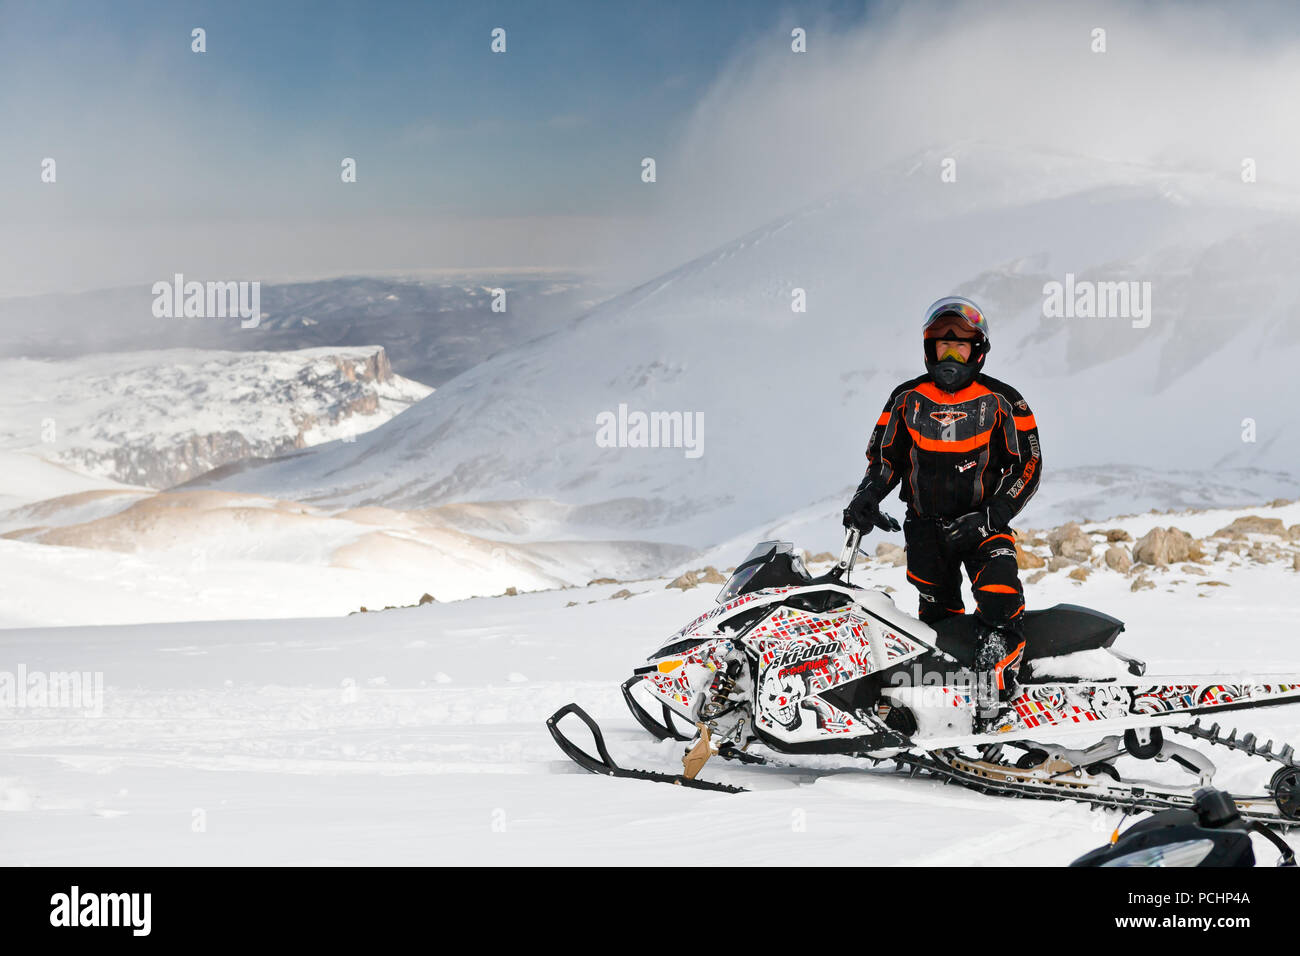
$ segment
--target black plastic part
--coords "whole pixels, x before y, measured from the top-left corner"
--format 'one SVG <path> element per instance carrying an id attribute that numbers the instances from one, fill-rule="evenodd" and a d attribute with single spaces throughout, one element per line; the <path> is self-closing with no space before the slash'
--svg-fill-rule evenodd
<path id="1" fill-rule="evenodd" d="M 689 788 L 731 793 L 747 792 L 744 788 L 686 777 L 682 775 L 625 768 L 618 766 L 608 752 L 602 732 L 594 720 L 577 703 L 569 703 L 555 712 L 546 722 L 548 730 L 558 746 L 570 759 L 591 773 L 622 778 L 668 783 Z M 592 734 L 598 756 L 594 756 L 576 745 L 559 729 L 559 722 L 568 715 L 575 716 L 584 723 Z"/>
<path id="2" fill-rule="evenodd" d="M 1216 828 L 1239 822 L 1242 818 L 1230 794 L 1210 788 L 1204 788 L 1197 791 L 1194 796 L 1194 805 L 1200 824 L 1206 827 Z"/>
<path id="3" fill-rule="evenodd" d="M 862 755 L 881 750 L 905 749 L 911 746 L 911 741 L 904 735 L 892 729 L 855 737 L 794 743 L 782 741 L 758 727 L 753 727 L 754 733 L 761 742 L 776 752 L 791 754 L 840 754 L 848 756 Z"/>
<path id="4" fill-rule="evenodd" d="M 1201 768 L 1191 761 L 1177 753 L 1170 754 L 1170 759 L 1183 767 L 1192 774 L 1200 774 Z"/>
<path id="5" fill-rule="evenodd" d="M 1029 750 L 1018 758 L 1015 765 L 1018 769 L 1032 769 L 1041 765 L 1048 757 L 1046 751 L 1035 748 Z"/>
<path id="6" fill-rule="evenodd" d="M 787 606 L 816 613 L 825 613 L 844 606 L 850 603 L 851 597 L 839 591 L 829 590 L 817 591 L 806 594 L 795 595 L 781 602 L 782 606 Z"/>
<path id="7" fill-rule="evenodd" d="M 1230 795 L 1207 788 L 1196 792 L 1194 809 L 1177 809 L 1162 811 L 1132 826 L 1114 843 L 1096 849 L 1071 863 L 1070 867 L 1097 867 L 1141 850 L 1196 840 L 1208 841 L 1212 846 L 1197 867 L 1248 867 L 1254 865 L 1255 859 L 1249 833 L 1254 829 L 1267 832 L 1266 828 L 1249 825 L 1242 819 Z M 1284 842 L 1269 836 L 1270 840 L 1284 848 L 1284 860 L 1290 852 Z"/>
<path id="8" fill-rule="evenodd" d="M 1085 769 L 1088 773 L 1094 776 L 1106 775 L 1110 777 L 1117 783 L 1123 783 L 1117 768 L 1111 763 L 1105 761 L 1101 761 L 1086 766 Z"/>
<path id="9" fill-rule="evenodd" d="M 1297 863 L 1294 851 L 1286 841 L 1268 827 L 1256 821 L 1252 821 L 1249 828 L 1263 837 L 1270 842 L 1279 850 L 1281 858 L 1277 866 L 1282 867 L 1296 867 Z"/>
<path id="10" fill-rule="evenodd" d="M 1300 768 L 1290 767 L 1283 767 L 1276 772 L 1270 781 L 1269 790 L 1273 795 L 1279 811 L 1287 820 L 1300 820 Z"/>
<path id="11" fill-rule="evenodd" d="M 718 756 L 723 759 L 736 761 L 741 763 L 755 765 L 764 765 L 769 762 L 764 757 L 741 750 L 730 744 L 726 744 L 719 748 Z"/>
<path id="12" fill-rule="evenodd" d="M 1089 853 L 1070 864 L 1073 868 L 1098 866 L 1141 849 L 1198 839 L 1211 841 L 1213 848 L 1199 866 L 1254 866 L 1255 860 L 1248 833 L 1253 832 L 1274 844 L 1281 856 L 1278 866 L 1296 867 L 1295 852 L 1280 836 L 1258 821 L 1245 822 L 1231 794 L 1210 787 L 1196 791 L 1193 809 L 1166 810 L 1136 824 L 1123 834 L 1115 844 L 1102 847 Z M 1296 772 L 1293 768 L 1283 768 L 1274 780 L 1287 771 Z"/>
<path id="13" fill-rule="evenodd" d="M 800 563 L 795 563 L 795 555 L 789 552 L 778 552 L 775 547 L 768 552 L 737 567 L 732 576 L 754 564 L 762 565 L 738 591 L 737 596 L 770 588 L 807 586 L 813 580 Z"/>
<path id="14" fill-rule="evenodd" d="M 1039 658 L 1050 657 L 1111 646 L 1124 627 L 1123 622 L 1102 612 L 1071 604 L 1059 604 L 1049 608 L 1025 612 L 1023 630 L 1026 647 L 1022 665 L 1026 665 Z M 938 648 L 965 666 L 973 665 L 978 643 L 978 620 L 973 613 L 946 618 L 934 625 Z"/>
<path id="15" fill-rule="evenodd" d="M 1161 752 L 1164 742 L 1162 730 L 1158 727 L 1152 727 L 1150 731 L 1150 740 L 1145 744 L 1140 743 L 1136 729 L 1127 729 L 1124 734 L 1124 742 L 1127 752 L 1132 756 L 1141 760 L 1153 759 Z"/>
<path id="16" fill-rule="evenodd" d="M 886 727 L 900 733 L 909 738 L 919 730 L 915 716 L 910 709 L 896 705 L 891 705 L 887 715 L 884 720 Z"/>
<path id="17" fill-rule="evenodd" d="M 662 723 L 650 714 L 632 695 L 631 688 L 644 677 L 635 674 L 621 685 L 622 695 L 629 710 L 640 725 L 659 740 L 673 739 L 685 742 L 693 738 L 678 733 L 672 721 L 672 713 L 666 704 L 662 704 L 663 719 Z"/>

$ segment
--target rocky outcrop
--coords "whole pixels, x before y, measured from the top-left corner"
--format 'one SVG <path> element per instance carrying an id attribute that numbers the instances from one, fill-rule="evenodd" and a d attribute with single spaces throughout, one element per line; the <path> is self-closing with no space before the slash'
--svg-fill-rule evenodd
<path id="1" fill-rule="evenodd" d="M 1204 552 L 1199 542 L 1188 533 L 1175 527 L 1161 528 L 1156 527 L 1150 531 L 1136 542 L 1133 548 L 1133 558 L 1138 562 L 1163 568 L 1178 562 L 1201 560 L 1204 556 Z"/>
<path id="2" fill-rule="evenodd" d="M 716 568 L 711 565 L 699 570 L 688 570 L 665 586 L 667 590 L 675 588 L 683 591 L 692 589 L 704 583 L 713 584 L 723 584 L 728 579 L 720 573 Z"/>
<path id="3" fill-rule="evenodd" d="M 1117 545 L 1113 545 L 1106 550 L 1104 557 L 1104 561 L 1107 567 L 1122 573 L 1128 572 L 1132 566 L 1133 562 L 1127 549 Z"/>
<path id="4" fill-rule="evenodd" d="M 1288 534 L 1282 519 L 1278 518 L 1268 518 L 1255 515 L 1247 515 L 1236 518 L 1231 524 L 1220 529 L 1214 533 L 1213 537 L 1233 537 L 1238 534 L 1257 534 L 1274 535 L 1285 538 Z"/>
<path id="5" fill-rule="evenodd" d="M 714 567 L 710 565 L 697 572 L 700 583 L 715 584 L 724 584 L 727 578 Z"/>
<path id="6" fill-rule="evenodd" d="M 1025 570 L 1045 567 L 1046 563 L 1045 559 L 1031 551 L 1029 551 L 1022 547 L 1020 542 L 1017 539 L 1016 546 L 1016 555 L 1017 567 L 1021 570 Z"/>
<path id="7" fill-rule="evenodd" d="M 1076 561 L 1086 560 L 1091 554 L 1092 542 L 1076 522 L 1070 522 L 1048 533 L 1047 541 L 1053 555 Z"/>
<path id="8" fill-rule="evenodd" d="M 881 542 L 877 545 L 876 554 L 877 560 L 895 567 L 901 567 L 906 565 L 906 556 L 905 549 L 897 545 L 887 542 Z"/>
<path id="9" fill-rule="evenodd" d="M 684 591 L 697 587 L 699 582 L 696 574 L 692 571 L 687 571 L 666 585 L 665 589 L 678 589 Z"/>

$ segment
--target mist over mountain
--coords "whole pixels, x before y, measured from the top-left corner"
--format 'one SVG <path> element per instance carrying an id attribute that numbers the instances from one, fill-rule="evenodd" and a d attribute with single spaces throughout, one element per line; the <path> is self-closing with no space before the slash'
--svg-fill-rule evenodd
<path id="1" fill-rule="evenodd" d="M 156 318 L 153 313 L 154 294 L 149 284 L 86 293 L 0 299 L 0 357 L 69 358 L 102 353 L 174 348 L 194 348 L 242 351 L 279 351 L 321 347 L 384 346 L 396 374 L 435 387 L 501 349 L 548 332 L 564 320 L 596 303 L 607 293 L 580 275 L 542 270 L 506 272 L 480 271 L 429 277 L 345 277 L 306 282 L 264 283 L 261 289 L 262 318 L 255 328 L 241 328 L 239 320 L 216 318 Z M 495 289 L 504 289 L 503 311 L 494 311 Z M 203 281 L 215 277 L 192 275 L 185 278 Z M 158 277 L 171 284 L 172 275 Z"/>
<path id="2" fill-rule="evenodd" d="M 1232 468 L 1295 473 L 1300 432 L 1283 410 L 1300 396 L 1291 368 L 1300 350 L 1292 265 L 1300 251 L 1300 203 L 1285 189 L 1252 189 L 1231 177 L 968 143 L 923 153 L 874 173 L 862 187 L 831 195 L 596 307 L 552 334 L 511 347 L 458 376 L 409 412 L 349 445 L 329 444 L 271 463 L 211 476 L 216 487 L 324 502 L 414 508 L 464 500 L 549 499 L 585 508 L 586 520 L 701 546 L 849 488 L 860 478 L 867 436 L 893 385 L 922 371 L 919 322 L 928 303 L 953 292 L 974 296 L 992 317 L 989 374 L 1010 382 L 1026 396 L 1040 423 L 1045 459 L 1044 496 L 1061 469 L 1112 465 L 1206 470 Z M 703 414 L 702 455 L 693 458 L 681 447 L 600 447 L 596 419 L 622 405 L 631 411 Z M 1086 282 L 1135 282 L 1135 296 L 1147 289 L 1148 315 L 1050 316 L 1044 289 L 1069 277 Z M 943 158 L 953 156 L 961 172 L 956 183 L 940 179 Z M 802 289 L 807 312 L 791 310 Z"/>

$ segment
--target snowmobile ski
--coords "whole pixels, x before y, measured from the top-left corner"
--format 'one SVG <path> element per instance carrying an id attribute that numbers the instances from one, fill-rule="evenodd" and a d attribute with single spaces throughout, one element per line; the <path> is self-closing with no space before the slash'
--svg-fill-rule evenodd
<path id="1" fill-rule="evenodd" d="M 577 703 L 570 703 L 556 711 L 546 722 L 549 732 L 562 751 L 580 766 L 592 773 L 607 776 L 667 783 L 695 789 L 732 793 L 748 792 L 744 788 L 705 780 L 689 778 L 682 774 L 671 774 L 662 772 L 624 768 L 616 764 L 607 749 L 603 734 L 596 722 Z M 580 748 L 562 732 L 558 723 L 567 715 L 575 716 L 584 723 L 592 734 L 599 757 L 595 757 Z"/>

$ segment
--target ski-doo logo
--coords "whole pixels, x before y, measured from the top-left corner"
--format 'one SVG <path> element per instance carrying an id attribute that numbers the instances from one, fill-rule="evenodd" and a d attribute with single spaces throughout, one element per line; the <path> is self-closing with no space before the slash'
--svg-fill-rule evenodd
<path id="1" fill-rule="evenodd" d="M 930 413 L 930 417 L 940 424 L 946 427 L 950 426 L 969 417 L 966 412 L 951 410 L 937 411 Z"/>
<path id="2" fill-rule="evenodd" d="M 956 467 L 959 473 L 967 471 L 977 463 L 974 459 Z"/>
<path id="3" fill-rule="evenodd" d="M 829 641 L 822 643 L 792 648 L 786 651 L 776 663 L 777 667 L 784 668 L 794 665 L 812 661 L 817 658 L 828 657 L 841 651 L 843 645 L 838 641 Z"/>

